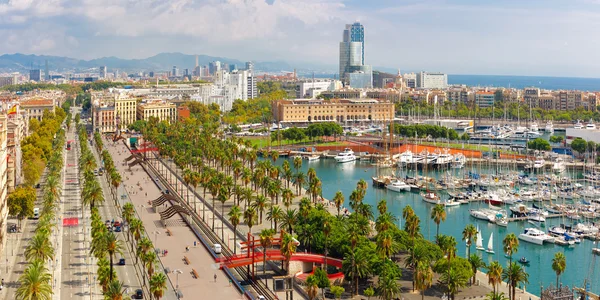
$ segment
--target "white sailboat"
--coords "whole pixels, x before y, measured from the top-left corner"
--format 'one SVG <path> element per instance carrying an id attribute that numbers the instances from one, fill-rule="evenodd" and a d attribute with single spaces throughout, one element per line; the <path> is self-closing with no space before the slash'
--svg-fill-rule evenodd
<path id="1" fill-rule="evenodd" d="M 478 231 L 477 234 L 476 249 L 481 251 L 486 250 L 483 247 L 483 242 L 481 232 Z"/>
<path id="2" fill-rule="evenodd" d="M 491 233 L 488 243 L 488 245 L 486 251 L 488 253 L 493 254 L 495 253 L 493 249 L 493 233 Z"/>

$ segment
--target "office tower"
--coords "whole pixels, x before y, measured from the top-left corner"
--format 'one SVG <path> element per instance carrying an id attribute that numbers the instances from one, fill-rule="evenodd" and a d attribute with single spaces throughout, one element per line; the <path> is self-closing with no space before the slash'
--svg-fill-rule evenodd
<path id="1" fill-rule="evenodd" d="M 48 60 L 45 60 L 45 81 L 50 81 L 50 76 L 49 71 Z"/>
<path id="2" fill-rule="evenodd" d="M 221 69 L 221 62 L 219 61 L 216 61 L 209 63 L 209 75 L 214 75 L 218 73 Z"/>
<path id="3" fill-rule="evenodd" d="M 232 71 L 237 70 L 237 65 L 235 64 L 229 64 L 229 72 L 234 72 Z"/>
<path id="4" fill-rule="evenodd" d="M 176 77 L 180 75 L 178 73 L 179 71 L 177 67 L 178 66 L 173 66 L 172 75 L 172 76 Z"/>
<path id="5" fill-rule="evenodd" d="M 149 77 L 154 77 L 155 75 L 154 71 L 151 71 L 147 74 L 149 74 Z"/>
<path id="6" fill-rule="evenodd" d="M 183 71 L 184 74 L 182 75 L 187 76 L 189 76 L 189 69 L 185 68 L 187 69 L 184 69 L 184 73 Z"/>
<path id="7" fill-rule="evenodd" d="M 42 76 L 41 74 L 41 70 L 39 69 L 32 69 L 34 70 L 30 70 L 30 74 L 29 79 L 33 81 L 39 82 L 40 81 Z"/>
<path id="8" fill-rule="evenodd" d="M 254 63 L 251 61 L 247 62 L 246 63 L 246 70 L 253 72 L 254 72 Z"/>
<path id="9" fill-rule="evenodd" d="M 106 78 L 107 76 L 107 67 L 105 66 L 101 66 L 99 69 L 99 77 L 102 78 Z"/>
<path id="10" fill-rule="evenodd" d="M 353 80 L 352 81 L 360 88 L 365 88 L 372 87 L 372 82 L 367 83 L 368 79 L 372 77 L 372 71 L 370 66 L 364 64 L 364 26 L 357 22 L 353 24 L 347 24 L 343 32 L 343 39 L 340 43 L 339 54 L 339 68 L 340 80 L 346 85 L 351 85 L 349 73 L 358 73 L 352 76 Z"/>

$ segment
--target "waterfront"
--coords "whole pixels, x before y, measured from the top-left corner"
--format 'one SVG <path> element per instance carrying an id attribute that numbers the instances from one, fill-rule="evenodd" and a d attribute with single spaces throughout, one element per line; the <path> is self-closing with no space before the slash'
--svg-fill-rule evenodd
<path id="1" fill-rule="evenodd" d="M 339 189 L 343 192 L 346 200 L 345 207 L 349 206 L 349 196 L 359 180 L 364 179 L 369 185 L 364 202 L 376 207 L 376 203 L 381 199 L 388 200 L 388 210 L 400 218 L 402 210 L 407 205 L 411 205 L 421 220 L 421 231 L 426 239 L 433 240 L 435 235 L 436 227 L 434 222 L 429 218 L 430 210 L 433 205 L 423 202 L 418 193 L 397 193 L 375 188 L 371 184 L 371 177 L 377 174 L 377 169 L 369 164 L 362 162 L 354 162 L 343 164 L 337 164 L 333 159 L 323 159 L 313 162 L 303 161 L 302 171 L 306 172 L 310 166 L 315 169 L 323 184 L 322 189 L 324 198 L 331 199 Z M 545 286 L 556 283 L 556 276 L 551 267 L 554 252 L 563 251 L 567 259 L 567 267 L 565 272 L 561 277 L 561 282 L 570 287 L 575 286 L 582 286 L 586 277 L 592 280 L 591 289 L 596 293 L 600 292 L 600 271 L 594 271 L 595 266 L 592 259 L 591 248 L 595 247 L 591 241 L 585 240 L 571 248 L 552 244 L 541 246 L 531 244 L 520 241 L 519 251 L 513 256 L 513 260 L 517 260 L 523 256 L 530 260 L 530 265 L 525 267 L 530 276 L 527 291 L 539 295 L 541 285 Z M 477 252 L 488 263 L 497 259 L 504 267 L 508 260 L 502 252 L 502 240 L 506 234 L 512 232 L 517 235 L 522 232 L 525 227 L 533 227 L 529 224 L 524 222 L 513 222 L 506 228 L 472 218 L 469 214 L 469 206 L 476 208 L 483 204 L 473 203 L 473 204 L 447 208 L 447 220 L 440 225 L 440 233 L 454 236 L 459 241 L 466 224 L 472 223 L 479 227 L 483 238 L 483 244 L 487 245 L 490 233 L 494 233 L 494 255 L 479 251 L 472 247 L 472 253 Z M 571 223 L 568 219 L 555 218 L 548 219 L 546 227 L 563 223 Z M 466 245 L 459 243 L 457 254 L 464 257 L 466 253 Z M 279 159 L 277 164 L 281 164 L 284 159 Z M 449 196 L 442 194 L 442 198 Z M 400 226 L 403 220 L 399 219 Z M 430 172 L 429 176 L 435 175 Z"/>

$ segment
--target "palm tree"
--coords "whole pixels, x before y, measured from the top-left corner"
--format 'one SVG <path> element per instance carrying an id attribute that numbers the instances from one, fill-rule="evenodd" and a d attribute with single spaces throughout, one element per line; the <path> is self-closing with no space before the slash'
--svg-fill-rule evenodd
<path id="1" fill-rule="evenodd" d="M 391 273 L 389 273 L 379 277 L 377 288 L 377 291 L 379 295 L 380 299 L 387 300 L 395 299 L 400 293 L 400 287 L 397 282 L 395 276 Z"/>
<path id="2" fill-rule="evenodd" d="M 298 214 L 296 210 L 297 209 L 287 209 L 285 213 L 283 215 L 281 221 L 281 226 L 283 227 L 287 227 L 289 234 L 293 233 L 294 227 L 295 226 L 298 219 Z"/>
<path id="3" fill-rule="evenodd" d="M 268 282 L 266 276 L 266 256 L 267 248 L 271 246 L 272 245 L 275 232 L 275 230 L 271 229 L 264 229 L 260 232 L 259 237 L 261 246 L 263 249 L 263 277 L 265 277 L 265 284 L 268 288 Z"/>
<path id="4" fill-rule="evenodd" d="M 294 157 L 293 161 L 293 165 L 296 170 L 297 173 L 298 171 L 302 166 L 302 161 L 301 157 Z"/>
<path id="5" fill-rule="evenodd" d="M 34 235 L 30 242 L 25 251 L 25 256 L 28 261 L 38 260 L 43 261 L 47 261 L 54 258 L 54 249 L 48 238 L 49 237 L 39 233 Z"/>
<path id="6" fill-rule="evenodd" d="M 446 220 L 446 213 L 445 208 L 444 206 L 440 204 L 436 204 L 432 209 L 431 214 L 431 219 L 433 219 L 436 224 L 437 227 L 436 232 L 436 239 L 438 238 L 439 234 L 439 227 L 440 223 Z"/>
<path id="7" fill-rule="evenodd" d="M 305 292 L 306 292 L 310 300 L 316 299 L 316 298 L 318 294 L 318 286 L 317 282 L 318 282 L 317 278 L 313 275 L 311 275 L 307 277 L 306 282 Z"/>
<path id="8" fill-rule="evenodd" d="M 123 282 L 116 280 L 112 280 L 108 285 L 105 293 L 104 294 L 104 299 L 107 300 L 123 300 L 123 297 L 125 293 L 125 289 L 123 286 Z"/>
<path id="9" fill-rule="evenodd" d="M 141 220 L 137 219 L 132 219 L 129 225 L 130 232 L 133 236 L 133 237 L 137 242 L 141 237 L 141 232 L 143 228 L 143 224 Z"/>
<path id="10" fill-rule="evenodd" d="M 470 257 L 472 243 L 477 241 L 477 230 L 473 224 L 468 224 L 464 229 L 462 233 L 462 240 L 466 240 L 467 242 L 466 243 L 468 247 L 467 250 L 468 250 L 467 257 Z"/>
<path id="11" fill-rule="evenodd" d="M 297 195 L 300 195 L 300 192 L 303 185 L 306 181 L 306 177 L 304 173 L 302 172 L 297 172 L 294 177 L 295 183 L 296 185 Z"/>
<path id="12" fill-rule="evenodd" d="M 167 288 L 167 278 L 164 273 L 160 273 L 153 274 L 149 282 L 150 284 L 150 291 L 157 300 L 159 300 L 163 297 L 164 293 L 164 292 Z"/>
<path id="13" fill-rule="evenodd" d="M 520 283 L 529 284 L 528 279 L 528 275 L 525 271 L 519 264 L 515 263 L 510 263 L 509 268 L 505 269 L 502 275 L 502 279 L 507 281 L 509 285 L 509 298 L 515 300 L 516 288 Z"/>
<path id="14" fill-rule="evenodd" d="M 149 238 L 145 237 L 141 239 L 137 245 L 138 254 L 136 257 L 136 265 L 138 261 L 137 259 L 139 258 L 143 260 L 144 255 L 150 251 L 153 247 L 153 245 Z"/>
<path id="15" fill-rule="evenodd" d="M 342 191 L 337 191 L 333 199 L 334 202 L 337 209 L 337 215 L 340 216 L 340 212 L 341 208 L 343 205 L 345 200 Z"/>
<path id="16" fill-rule="evenodd" d="M 496 293 L 496 289 L 497 285 L 499 285 L 501 281 L 501 277 L 503 272 L 503 268 L 502 267 L 497 261 L 493 261 L 488 267 L 488 271 L 487 275 L 488 279 L 488 283 L 492 285 L 493 289 L 493 292 Z"/>
<path id="17" fill-rule="evenodd" d="M 399 244 L 395 241 L 391 232 L 389 231 L 384 231 L 377 234 L 376 245 L 376 249 L 380 256 L 385 259 L 389 258 L 397 252 L 400 248 Z"/>
<path id="18" fill-rule="evenodd" d="M 416 271 L 415 269 L 416 277 L 415 284 L 417 289 L 421 291 L 422 299 L 424 299 L 424 294 L 425 290 L 431 287 L 433 278 L 433 272 L 431 267 L 428 262 L 422 261 L 417 263 Z"/>
<path id="19" fill-rule="evenodd" d="M 509 256 L 509 266 L 512 262 L 512 255 L 517 252 L 518 252 L 519 242 L 518 238 L 517 237 L 514 233 L 509 233 L 503 240 L 503 249 L 505 253 Z"/>
<path id="20" fill-rule="evenodd" d="M 288 188 L 287 188 L 282 191 L 282 197 L 284 205 L 286 208 L 290 208 L 288 207 L 291 206 L 294 194 L 292 190 Z"/>
<path id="21" fill-rule="evenodd" d="M 473 271 L 472 284 L 475 284 L 476 276 L 478 270 L 482 268 L 486 268 L 486 263 L 476 254 L 471 254 L 468 259 Z"/>
<path id="22" fill-rule="evenodd" d="M 222 229 L 221 240 L 224 241 L 224 219 L 225 217 L 224 212 L 225 202 L 229 200 L 230 196 L 230 191 L 224 186 L 223 185 L 219 191 L 219 194 L 217 198 L 221 204 L 221 213 Z M 213 217 L 213 221 L 214 223 L 214 219 Z"/>
<path id="23" fill-rule="evenodd" d="M 284 256 L 285 260 L 285 268 L 287 273 L 285 274 L 289 274 L 289 265 L 291 257 L 296 251 L 297 244 L 296 243 L 293 238 L 293 236 L 289 233 L 284 233 L 284 234 L 281 241 L 280 250 L 281 254 Z"/>
<path id="24" fill-rule="evenodd" d="M 260 225 L 261 223 L 262 225 L 263 217 L 263 212 L 269 207 L 270 203 L 270 201 L 265 197 L 261 195 L 257 195 L 254 202 L 253 203 L 253 207 L 258 210 L 259 214 Z"/>
<path id="25" fill-rule="evenodd" d="M 404 220 L 407 220 L 410 216 L 415 215 L 414 211 L 410 205 L 408 205 L 404 207 L 402 212 L 402 216 Z"/>
<path id="26" fill-rule="evenodd" d="M 82 200 L 84 205 L 89 205 L 92 210 L 95 205 L 104 202 L 104 198 L 102 189 L 98 182 L 98 181 L 93 180 L 87 185 L 87 181 L 82 192 Z"/>
<path id="27" fill-rule="evenodd" d="M 148 273 L 148 277 L 151 278 L 152 276 L 154 271 L 154 267 L 157 257 L 156 258 L 156 253 L 152 251 L 150 251 L 146 253 L 142 258 L 144 265 L 146 268 Z"/>
<path id="28" fill-rule="evenodd" d="M 344 273 L 347 277 L 352 279 L 352 283 L 354 284 L 354 289 L 353 293 L 354 295 L 358 294 L 358 282 L 359 278 L 366 278 L 370 271 L 370 264 L 369 257 L 365 249 L 357 248 L 350 251 L 345 255 L 349 255 L 351 257 L 345 257 L 343 261 L 342 268 Z"/>
<path id="29" fill-rule="evenodd" d="M 110 263 L 110 281 L 114 280 L 113 279 L 112 275 L 113 271 L 113 259 L 116 253 L 122 254 L 123 252 L 123 247 L 122 242 L 118 239 L 117 238 L 113 232 L 109 232 L 106 236 L 106 239 L 105 244 L 106 250 L 109 255 Z"/>
<path id="30" fill-rule="evenodd" d="M 236 254 L 237 245 L 236 241 L 237 237 L 237 226 L 239 225 L 242 214 L 240 207 L 237 205 L 233 205 L 235 206 L 232 206 L 229 213 L 228 214 L 229 220 L 232 225 L 234 228 L 234 254 Z"/>
<path id="31" fill-rule="evenodd" d="M 442 281 L 446 282 L 449 295 L 449 299 L 455 300 L 455 295 L 459 290 L 461 288 L 466 286 L 469 280 L 469 279 L 464 272 L 460 272 L 454 269 L 455 268 L 450 268 L 449 271 L 441 276 Z"/>
<path id="32" fill-rule="evenodd" d="M 48 300 L 52 299 L 52 295 L 51 276 L 44 265 L 43 261 L 35 260 L 30 263 L 23 273 L 19 278 L 20 285 L 15 294 L 17 300 L 28 300 L 32 299 L 41 300 Z"/>
<path id="33" fill-rule="evenodd" d="M 277 226 L 280 219 L 282 218 L 283 214 L 283 210 L 277 205 L 271 205 L 268 212 L 267 213 L 267 220 L 271 221 L 271 229 L 274 229 L 277 233 L 278 229 L 278 226 Z"/>
<path id="34" fill-rule="evenodd" d="M 252 227 L 256 224 L 258 217 L 256 211 L 253 207 L 249 207 L 243 212 L 244 221 L 248 227 L 249 229 L 249 233 L 252 234 Z"/>
<path id="35" fill-rule="evenodd" d="M 565 271 L 566 267 L 566 259 L 565 255 L 561 252 L 556 252 L 552 261 L 552 268 L 555 272 L 557 276 L 557 281 L 556 286 L 558 289 L 559 285 L 559 278 L 561 274 Z"/>

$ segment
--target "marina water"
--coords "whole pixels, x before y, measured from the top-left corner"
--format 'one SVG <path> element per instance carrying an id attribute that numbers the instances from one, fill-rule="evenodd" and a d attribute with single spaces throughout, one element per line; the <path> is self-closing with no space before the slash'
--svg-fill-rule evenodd
<path id="1" fill-rule="evenodd" d="M 305 173 L 309 167 L 314 168 L 322 183 L 322 193 L 324 198 L 331 200 L 337 191 L 341 190 L 345 197 L 344 206 L 349 209 L 349 197 L 359 179 L 364 179 L 368 184 L 368 189 L 363 203 L 371 204 L 376 218 L 377 216 L 376 204 L 379 200 L 386 199 L 388 204 L 388 210 L 398 218 L 398 225 L 402 226 L 402 210 L 406 205 L 410 205 L 421 220 L 421 231 L 425 239 L 435 240 L 436 224 L 430 219 L 430 212 L 433 205 L 424 202 L 419 194 L 409 192 L 399 193 L 373 187 L 371 177 L 378 174 L 377 168 L 366 162 L 357 161 L 348 163 L 338 164 L 332 159 L 322 159 L 314 162 L 303 161 L 302 169 Z M 525 286 L 528 292 L 539 295 L 541 286 L 556 285 L 556 275 L 551 266 L 555 252 L 564 252 L 567 260 L 567 268 L 561 278 L 562 285 L 583 287 L 584 279 L 591 280 L 591 290 L 596 293 L 600 293 L 600 269 L 600 261 L 593 264 L 592 248 L 597 247 L 591 240 L 582 240 L 581 244 L 569 247 L 552 244 L 536 245 L 519 240 L 520 244 L 517 254 L 513 254 L 513 262 L 525 256 L 530 262 L 525 268 L 529 275 L 529 285 Z M 447 214 L 446 221 L 440 224 L 440 234 L 451 235 L 457 240 L 457 254 L 465 258 L 467 250 L 466 244 L 461 240 L 464 227 L 470 223 L 478 226 L 483 238 L 483 245 L 487 245 L 490 234 L 494 233 L 493 241 L 495 254 L 489 254 L 483 251 L 476 251 L 474 242 L 470 253 L 478 253 L 487 264 L 497 259 L 504 268 L 508 263 L 508 259 L 502 251 L 502 239 L 511 232 L 518 236 L 525 228 L 534 226 L 526 222 L 510 222 L 508 227 L 501 227 L 494 224 L 472 218 L 469 213 L 469 208 L 488 207 L 485 203 L 474 202 L 467 205 L 446 208 Z M 561 224 L 569 224 L 573 222 L 566 218 L 547 218 L 546 223 L 546 228 Z M 427 175 L 431 177 L 440 177 L 440 172 L 430 171 Z M 399 175 L 403 176 L 408 172 L 408 176 L 413 176 L 415 171 L 409 170 Z M 443 201 L 449 196 L 444 192 L 440 192 Z M 395 169 L 383 169 L 379 172 L 393 172 Z M 280 158 L 276 164 L 280 165 L 285 158 Z M 460 171 L 449 170 L 458 176 Z M 468 172 L 470 168 L 463 171 Z"/>

